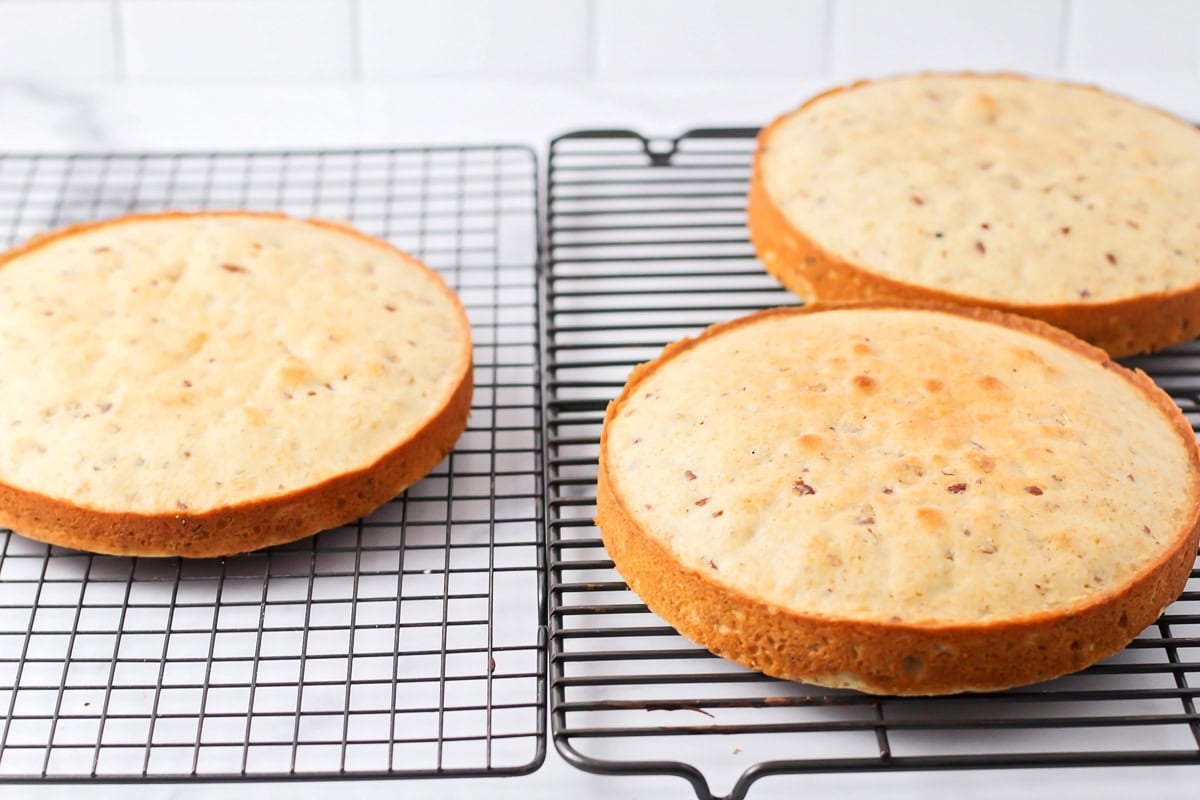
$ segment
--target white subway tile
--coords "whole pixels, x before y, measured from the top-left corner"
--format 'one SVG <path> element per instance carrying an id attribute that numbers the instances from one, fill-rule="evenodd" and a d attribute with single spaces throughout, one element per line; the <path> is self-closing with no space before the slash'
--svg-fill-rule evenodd
<path id="1" fill-rule="evenodd" d="M 117 77 L 117 64 L 114 46 L 114 28 L 111 3 L 94 0 L 21 0 L 14 2 L 0 2 L 0 81 L 17 80 L 91 82 L 107 82 Z"/>
<path id="2" fill-rule="evenodd" d="M 353 62 L 350 6 L 342 0 L 123 0 L 121 8 L 126 69 L 129 80 L 146 82 L 303 81 L 343 80 L 353 77 Z"/>
<path id="3" fill-rule="evenodd" d="M 1176 70 L 1194 73 L 1200 63 L 1200 4 L 1189 0 L 1088 0 L 1071 5 L 1067 64 L 1073 72 L 1115 70 L 1135 72 Z"/>
<path id="4" fill-rule="evenodd" d="M 1063 11 L 1062 0 L 986 0 L 982 2 L 950 2 L 946 0 L 909 0 L 900 3 L 887 0 L 838 0 L 835 5 L 833 46 L 835 71 L 842 76 L 872 75 L 927 70 L 1007 70 L 1042 74 L 1055 71 L 1059 67 Z"/>
<path id="5" fill-rule="evenodd" d="M 589 67 L 589 1 L 581 0 L 360 0 L 362 74 L 368 79 L 405 79 L 427 77 L 568 79 L 586 77 Z"/>
<path id="6" fill-rule="evenodd" d="M 826 70 L 826 0 L 601 0 L 597 1 L 595 11 L 595 71 L 597 78 L 618 80 L 719 79 L 758 77 L 804 77 Z"/>

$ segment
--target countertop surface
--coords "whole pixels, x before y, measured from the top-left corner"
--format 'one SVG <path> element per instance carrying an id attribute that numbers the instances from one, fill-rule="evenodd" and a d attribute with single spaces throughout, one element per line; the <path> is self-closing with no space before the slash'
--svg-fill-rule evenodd
<path id="1" fill-rule="evenodd" d="M 31 83 L 0 84 L 0 153 L 255 150 L 456 144 L 524 144 L 536 151 L 543 167 L 548 140 L 562 132 L 586 128 L 631 128 L 648 135 L 671 137 L 695 127 L 758 126 L 832 83 L 827 80 L 803 82 L 623 84 L 470 83 L 436 82 L 364 86 L 317 85 L 156 87 L 152 86 L 48 86 Z M 574 798 L 693 797 L 690 786 L 676 777 L 617 777 L 586 774 L 565 763 L 549 742 L 545 764 L 531 775 L 508 778 L 217 784 L 0 786 L 0 796 L 116 798 L 194 798 L 286 796 L 299 800 L 336 795 L 344 799 L 386 796 L 505 799 L 556 795 Z M 751 800 L 772 800 L 785 797 L 914 798 L 965 796 L 984 800 L 1015 797 L 1056 798 L 1195 797 L 1200 785 L 1200 766 L 813 775 L 766 778 L 750 788 Z M 1066 75 L 1098 84 L 1200 121 L 1200 80 L 1142 74 Z"/>

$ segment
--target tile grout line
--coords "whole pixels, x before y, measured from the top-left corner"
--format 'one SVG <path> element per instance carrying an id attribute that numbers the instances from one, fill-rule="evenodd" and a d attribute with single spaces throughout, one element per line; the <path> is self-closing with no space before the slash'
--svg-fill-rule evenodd
<path id="1" fill-rule="evenodd" d="M 599 80 L 597 58 L 599 33 L 597 24 L 598 16 L 597 0 L 587 0 L 585 5 L 587 50 L 585 56 L 586 64 L 585 71 L 590 81 L 594 83 Z"/>
<path id="2" fill-rule="evenodd" d="M 1058 49 L 1056 61 L 1056 68 L 1060 73 L 1065 72 L 1070 62 L 1071 25 L 1073 18 L 1073 0 L 1061 0 L 1059 12 L 1059 29 Z"/>
<path id="3" fill-rule="evenodd" d="M 835 71 L 835 63 L 836 59 L 835 48 L 837 5 L 836 0 L 825 0 L 824 7 L 824 17 L 822 27 L 822 55 L 821 62 L 825 75 L 833 75 Z"/>
<path id="4" fill-rule="evenodd" d="M 127 83 L 129 73 L 127 61 L 126 43 L 124 32 L 124 14 L 121 0 L 109 0 L 110 14 L 110 29 L 112 40 L 112 47 L 114 62 L 114 78 L 117 83 Z"/>
<path id="5" fill-rule="evenodd" d="M 363 12 L 361 0 L 350 0 L 347 4 L 347 12 L 349 16 L 349 43 L 351 60 L 350 65 L 350 80 L 357 83 L 365 82 L 365 56 L 362 45 L 363 21 Z"/>

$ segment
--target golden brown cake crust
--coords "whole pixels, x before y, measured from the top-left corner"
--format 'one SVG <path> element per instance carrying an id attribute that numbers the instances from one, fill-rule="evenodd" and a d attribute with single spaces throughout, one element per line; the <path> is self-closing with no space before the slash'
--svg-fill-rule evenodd
<path id="1" fill-rule="evenodd" d="M 621 395 L 609 405 L 600 444 L 596 522 L 616 568 L 647 605 L 688 637 L 716 653 L 771 676 L 880 694 L 927 695 L 996 690 L 1031 683 L 1076 671 L 1119 651 L 1180 595 L 1195 560 L 1200 532 L 1200 463 L 1192 430 L 1169 397 L 1140 371 L 1123 369 L 1099 350 L 1042 322 L 991 310 L 884 301 L 769 310 L 711 327 L 699 336 L 669 345 L 659 359 L 635 368 Z M 1192 495 L 1187 521 L 1158 559 L 1144 565 L 1126 585 L 1088 604 L 1061 612 L 1040 613 L 988 623 L 948 625 L 863 620 L 802 613 L 753 597 L 715 581 L 702 570 L 684 564 L 657 539 L 643 531 L 625 500 L 614 491 L 608 431 L 625 404 L 662 365 L 713 337 L 773 316 L 820 313 L 830 308 L 925 308 L 1001 325 L 1045 337 L 1127 380 L 1167 417 L 1189 453 Z"/>
<path id="2" fill-rule="evenodd" d="M 247 552 L 292 541 L 344 524 L 371 512 L 429 473 L 451 450 L 465 427 L 471 404 L 472 384 L 469 368 L 450 402 L 416 434 L 367 468 L 277 497 L 196 513 L 180 511 L 157 514 L 123 513 L 83 508 L 55 498 L 0 484 L 0 524 L 28 537 L 56 545 L 105 554 L 202 558 Z"/>
<path id="3" fill-rule="evenodd" d="M 1152 352 L 1186 341 L 1200 333 L 1200 283 L 1165 292 L 1149 292 L 1137 296 L 1107 301 L 1044 303 L 1016 303 L 959 294 L 929 286 L 899 281 L 822 249 L 810 236 L 792 224 L 766 191 L 763 156 L 780 126 L 824 98 L 872 84 L 869 80 L 821 92 L 790 113 L 776 119 L 759 133 L 753 164 L 747 207 L 749 235 L 763 266 L 789 290 L 807 301 L 847 302 L 877 299 L 922 301 L 979 306 L 1042 319 L 1103 349 L 1115 358 Z M 1023 75 L 999 74 L 985 77 L 1026 80 Z M 969 78 L 982 77 L 974 72 L 936 77 Z M 1106 94 L 1099 87 L 1063 84 Z M 1165 112 L 1147 107 L 1147 111 L 1176 119 Z"/>
<path id="4" fill-rule="evenodd" d="M 0 525 L 26 536 L 56 545 L 107 554 L 201 558 L 241 553 L 302 538 L 368 514 L 423 477 L 449 453 L 466 427 L 473 389 L 469 322 L 457 297 L 432 270 L 412 260 L 444 292 L 456 312 L 462 336 L 459 373 L 453 377 L 453 391 L 438 410 L 382 456 L 367 465 L 285 493 L 198 511 L 175 508 L 153 513 L 131 513 L 93 508 L 0 482 Z M 48 244 L 84 232 L 144 220 L 194 219 L 198 217 L 289 220 L 284 214 L 240 211 L 218 211 L 197 213 L 136 214 L 110 220 L 78 224 L 38 236 L 0 256 L 0 270 L 13 261 Z M 357 238 L 410 260 L 389 244 L 344 225 L 320 220 L 304 220 L 305 224 Z"/>

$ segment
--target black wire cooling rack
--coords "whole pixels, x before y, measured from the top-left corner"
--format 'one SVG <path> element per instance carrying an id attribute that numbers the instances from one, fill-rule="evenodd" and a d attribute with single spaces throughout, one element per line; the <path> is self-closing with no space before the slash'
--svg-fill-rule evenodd
<path id="1" fill-rule="evenodd" d="M 452 453 L 432 474 L 367 519 L 290 545 L 225 559 L 193 561 L 95 556 L 43 545 L 0 529 L 0 781 L 160 780 L 521 774 L 540 766 L 545 750 L 544 551 L 537 289 L 537 170 L 533 152 L 512 146 L 333 152 L 109 155 L 0 155 L 0 247 L 62 224 L 132 212 L 171 209 L 254 208 L 343 220 L 388 239 L 436 268 L 460 294 L 472 324 L 476 388 L 467 430 Z"/>
<path id="2" fill-rule="evenodd" d="M 720 793 L 743 799 L 756 779 L 787 773 L 1200 763 L 1200 572 L 1194 569 L 1183 597 L 1120 654 L 1077 675 L 998 694 L 928 699 L 886 699 L 769 679 L 713 656 L 677 635 L 630 593 L 610 562 L 593 525 L 598 438 L 606 403 L 618 393 L 632 367 L 657 355 L 665 344 L 719 321 L 768 306 L 795 302 L 756 262 L 744 225 L 746 185 L 756 130 L 695 130 L 675 140 L 649 140 L 629 131 L 584 131 L 553 140 L 548 163 L 548 220 L 544 262 L 544 364 L 552 736 L 560 753 L 575 766 L 598 773 L 667 773 L 684 777 L 702 800 Z M 1169 391 L 1194 424 L 1200 424 L 1200 342 L 1135 362 Z"/>

